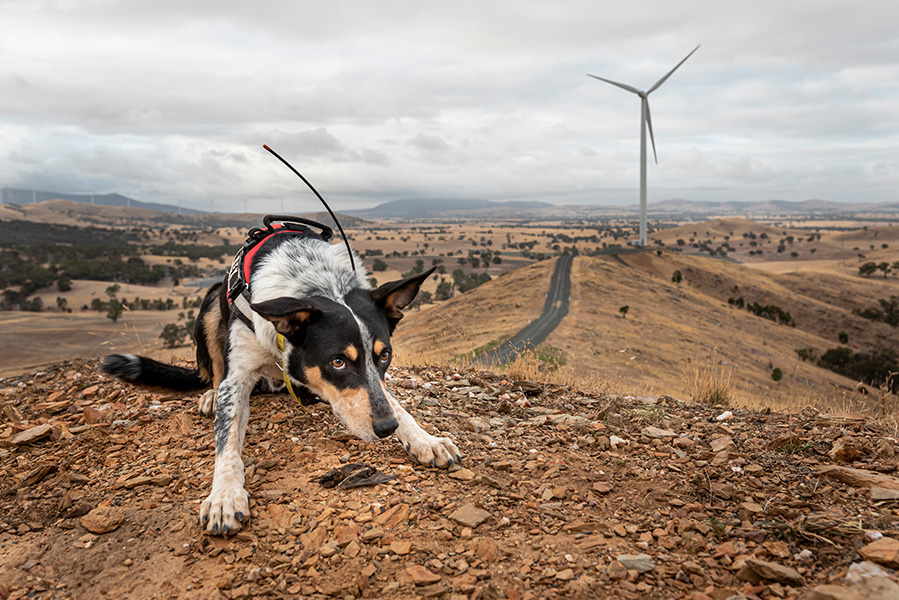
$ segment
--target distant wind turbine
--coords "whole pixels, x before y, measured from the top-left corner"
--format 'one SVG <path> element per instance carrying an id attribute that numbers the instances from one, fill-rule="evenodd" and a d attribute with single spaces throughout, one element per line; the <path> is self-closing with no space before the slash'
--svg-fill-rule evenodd
<path id="1" fill-rule="evenodd" d="M 647 205 L 646 182 L 646 131 L 648 127 L 656 165 L 658 163 L 652 128 L 648 96 L 659 87 L 688 59 L 699 49 L 699 45 L 647 91 L 642 91 L 630 86 L 590 74 L 588 76 L 616 86 L 638 95 L 641 99 L 641 123 L 640 127 L 641 137 L 640 156 L 641 160 L 640 167 L 640 214 L 639 237 L 638 245 L 643 247 L 647 246 Z"/>

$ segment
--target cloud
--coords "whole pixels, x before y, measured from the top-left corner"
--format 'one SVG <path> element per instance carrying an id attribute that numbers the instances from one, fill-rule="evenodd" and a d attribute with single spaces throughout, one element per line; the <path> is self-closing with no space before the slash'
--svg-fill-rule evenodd
<path id="1" fill-rule="evenodd" d="M 150 200 L 206 207 L 212 195 L 220 205 L 242 210 L 245 197 L 278 205 L 282 196 L 296 194 L 296 183 L 260 146 L 268 142 L 341 203 L 362 206 L 394 197 L 461 195 L 502 199 L 523 197 L 587 203 L 633 202 L 638 178 L 639 101 L 631 94 L 585 76 L 589 72 L 646 89 L 700 42 L 703 47 L 650 98 L 660 164 L 649 166 L 650 195 L 656 200 L 670 194 L 697 199 L 763 199 L 772 195 L 839 200 L 894 198 L 889 186 L 899 180 L 899 71 L 898 4 L 877 0 L 863 3 L 823 0 L 814 6 L 762 0 L 749 4 L 652 1 L 609 8 L 586 0 L 550 4 L 533 0 L 411 5 L 397 0 L 312 4 L 273 0 L 262 9 L 236 0 L 138 3 L 115 0 L 42 1 L 6 0 L 0 8 L 0 186 L 58 186 L 61 191 L 122 191 Z"/>

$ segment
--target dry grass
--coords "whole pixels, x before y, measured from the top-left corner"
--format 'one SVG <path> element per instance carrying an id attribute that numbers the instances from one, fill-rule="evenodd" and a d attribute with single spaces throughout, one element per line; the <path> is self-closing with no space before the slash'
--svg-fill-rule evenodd
<path id="1" fill-rule="evenodd" d="M 734 400 L 734 367 L 723 360 L 716 347 L 707 356 L 688 359 L 683 368 L 683 378 L 687 394 L 691 401 L 705 404 L 729 406 Z"/>

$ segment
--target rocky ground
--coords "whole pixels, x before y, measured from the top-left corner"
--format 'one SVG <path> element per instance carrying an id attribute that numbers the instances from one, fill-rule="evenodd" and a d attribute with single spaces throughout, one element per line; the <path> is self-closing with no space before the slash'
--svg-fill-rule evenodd
<path id="1" fill-rule="evenodd" d="M 716 599 L 735 598 L 899 599 L 895 570 L 899 566 L 898 441 L 861 419 L 828 417 L 807 409 L 796 416 L 687 404 L 670 397 L 619 397 L 505 379 L 487 371 L 455 373 L 425 368 L 392 370 L 391 388 L 427 428 L 450 434 L 466 455 L 465 466 L 449 473 L 414 465 L 396 442 L 365 443 L 346 435 L 326 408 L 307 415 L 286 395 L 254 396 L 244 457 L 252 505 L 250 525 L 231 539 L 203 536 L 197 523 L 199 504 L 210 488 L 214 453 L 211 421 L 196 414 L 196 398 L 148 393 L 100 377 L 95 362 L 73 362 L 0 382 L 0 600 L 27 598 L 475 598 L 519 600 L 530 598 Z M 313 479 L 347 463 L 367 463 L 393 480 L 372 486 L 327 488 Z"/>

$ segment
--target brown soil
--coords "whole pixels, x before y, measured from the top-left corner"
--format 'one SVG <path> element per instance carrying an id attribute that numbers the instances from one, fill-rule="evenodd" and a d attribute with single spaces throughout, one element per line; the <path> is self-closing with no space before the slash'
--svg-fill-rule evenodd
<path id="1" fill-rule="evenodd" d="M 196 398 L 148 393 L 101 378 L 94 362 L 75 362 L 0 381 L 0 593 L 0 598 L 450 598 L 604 598 L 651 599 L 800 598 L 816 585 L 842 584 L 859 551 L 889 566 L 890 557 L 864 544 L 866 529 L 896 535 L 899 511 L 880 500 L 897 488 L 897 441 L 856 420 L 835 421 L 808 409 L 795 416 L 734 409 L 732 420 L 716 421 L 724 408 L 681 403 L 667 396 L 632 398 L 548 385 L 517 385 L 487 371 L 456 374 L 426 368 L 394 369 L 390 385 L 422 423 L 451 435 L 466 455 L 464 468 L 448 473 L 413 465 L 396 442 L 364 443 L 343 434 L 327 409 L 308 416 L 284 396 L 255 396 L 244 456 L 252 504 L 250 524 L 237 536 L 225 539 L 203 536 L 196 522 L 200 502 L 209 491 L 213 459 L 212 424 L 196 414 Z M 372 487 L 324 490 L 313 478 L 346 461 L 367 463 L 397 479 Z M 850 486 L 820 473 L 837 460 L 865 471 L 838 470 L 829 476 L 857 477 Z"/>

